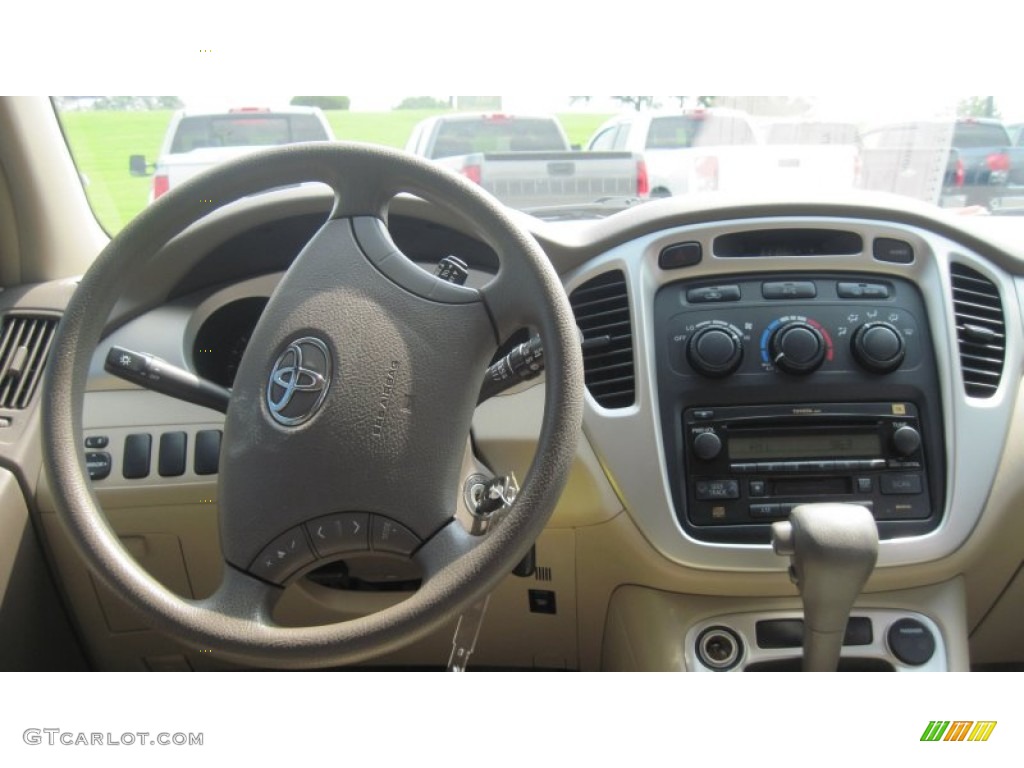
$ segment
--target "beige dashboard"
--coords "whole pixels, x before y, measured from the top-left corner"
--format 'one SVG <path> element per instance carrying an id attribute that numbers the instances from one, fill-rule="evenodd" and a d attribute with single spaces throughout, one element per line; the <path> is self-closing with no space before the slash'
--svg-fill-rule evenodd
<path id="1" fill-rule="evenodd" d="M 594 223 L 531 224 L 570 293 L 603 272 L 620 270 L 628 288 L 635 367 L 635 404 L 608 409 L 588 395 L 582 436 L 567 489 L 536 549 L 536 569 L 526 577 L 510 575 L 493 595 L 473 663 L 492 668 L 613 669 L 702 669 L 694 654 L 694 631 L 721 623 L 738 628 L 751 662 L 759 652 L 744 626 L 760 617 L 791 617 L 801 606 L 782 560 L 765 543 L 707 543 L 690 536 L 675 512 L 658 409 L 657 334 L 652 308 L 656 291 L 681 279 L 732 282 L 745 276 L 807 273 L 807 257 L 797 255 L 757 260 L 708 258 L 684 272 L 659 269 L 657 256 L 667 244 L 694 240 L 707 243 L 722 233 L 756 225 L 844 227 L 870 238 L 897 235 L 916 244 L 918 257 L 912 265 L 881 263 L 861 251 L 815 261 L 814 270 L 907 279 L 919 287 L 929 314 L 938 365 L 945 467 L 941 523 L 927 534 L 883 540 L 879 563 L 856 607 L 875 617 L 877 635 L 901 616 L 921 617 L 940 639 L 933 666 L 894 665 L 902 671 L 933 669 L 967 670 L 973 664 L 1021 663 L 1024 631 L 1016 617 L 1024 603 L 1024 476 L 1019 470 L 1024 463 L 1024 323 L 1021 319 L 1024 265 L 1016 255 L 914 210 L 848 206 L 726 206 L 712 211 L 654 204 Z M 160 582 L 182 596 L 200 598 L 213 592 L 220 578 L 216 477 L 197 446 L 224 427 L 220 414 L 128 385 L 102 372 L 103 348 L 97 354 L 85 402 L 84 433 L 91 453 L 107 454 L 105 472 L 92 486 L 123 546 Z M 294 252 L 269 257 L 231 247 L 270 212 L 282 223 L 322 210 L 316 196 L 297 194 L 272 203 L 252 201 L 199 226 L 166 246 L 158 281 L 128 290 L 113 317 L 108 342 L 156 354 L 183 367 L 195 368 L 195 341 L 205 320 L 232 301 L 269 295 Z M 214 648 L 187 648 L 147 628 L 145 620 L 85 568 L 55 514 L 45 473 L 33 451 L 36 414 L 24 428 L 19 463 L 33 492 L 33 505 L 64 595 L 93 664 L 100 669 L 231 669 Z M 997 394 L 984 402 L 964 395 L 949 292 L 949 263 L 966 263 L 992 281 L 1002 295 L 1006 326 L 1006 356 Z M 533 381 L 479 405 L 472 425 L 475 459 L 496 472 L 526 473 L 543 410 L 543 389 Z M 336 589 L 303 576 L 288 587 L 274 617 L 283 624 L 318 624 L 373 612 L 401 599 L 403 593 Z M 412 228 L 409 242 L 431 243 L 411 256 L 428 265 L 449 232 L 462 246 L 473 241 L 472 228 L 411 200 L 395 204 Z M 447 663 L 453 627 L 372 663 L 434 669 Z M 4 294 L 5 311 L 59 312 L 74 284 L 49 284 L 15 297 Z M 148 435 L 145 458 L 126 458 L 126 445 Z M 486 253 L 473 250 L 480 278 L 487 280 Z M 870 653 L 892 663 L 883 641 Z"/>

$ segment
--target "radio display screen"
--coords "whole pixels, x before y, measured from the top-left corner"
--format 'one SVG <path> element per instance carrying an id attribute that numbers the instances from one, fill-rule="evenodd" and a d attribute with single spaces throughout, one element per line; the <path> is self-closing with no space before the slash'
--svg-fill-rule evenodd
<path id="1" fill-rule="evenodd" d="M 746 434 L 730 435 L 727 442 L 730 460 L 746 460 L 824 458 L 876 457 L 881 455 L 881 445 L 879 436 L 876 432 L 844 433 L 827 432 L 815 433 L 811 432 L 792 435 L 766 434 Z"/>

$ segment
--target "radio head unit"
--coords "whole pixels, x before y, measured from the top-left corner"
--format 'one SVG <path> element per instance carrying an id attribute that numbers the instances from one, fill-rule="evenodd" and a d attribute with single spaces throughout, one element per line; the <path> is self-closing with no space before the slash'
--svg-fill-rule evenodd
<path id="1" fill-rule="evenodd" d="M 925 535 L 941 524 L 945 489 L 942 398 L 927 310 L 915 284 L 893 274 L 797 271 L 737 276 L 725 275 L 667 283 L 656 292 L 654 303 L 658 397 L 666 469 L 677 519 L 684 533 L 700 541 L 735 544 L 768 544 L 772 521 L 785 517 L 795 504 L 810 502 L 844 502 L 868 505 L 877 520 L 881 539 Z"/>
<path id="2" fill-rule="evenodd" d="M 915 404 L 905 402 L 798 405 L 760 405 L 689 408 L 683 412 L 683 424 L 686 489 L 686 522 L 694 527 L 763 525 L 786 517 L 795 505 L 812 502 L 844 502 L 865 505 L 878 521 L 922 521 L 932 516 L 922 428 Z"/>

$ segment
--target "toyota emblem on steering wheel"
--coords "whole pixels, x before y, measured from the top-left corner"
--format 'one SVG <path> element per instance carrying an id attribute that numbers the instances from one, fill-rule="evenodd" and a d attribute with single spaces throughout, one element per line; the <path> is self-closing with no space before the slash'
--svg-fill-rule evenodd
<path id="1" fill-rule="evenodd" d="M 266 403 L 273 419 L 283 426 L 296 426 L 310 419 L 321 406 L 327 394 L 331 380 L 332 359 L 328 348 L 324 342 L 314 337 L 303 337 L 290 343 L 277 359 L 271 372 L 266 392 Z"/>

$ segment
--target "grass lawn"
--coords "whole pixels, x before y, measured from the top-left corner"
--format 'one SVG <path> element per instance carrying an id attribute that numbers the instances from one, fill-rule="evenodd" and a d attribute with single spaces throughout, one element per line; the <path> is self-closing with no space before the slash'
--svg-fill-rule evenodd
<path id="1" fill-rule="evenodd" d="M 128 159 L 131 154 L 143 154 L 150 163 L 156 161 L 172 111 L 129 112 L 125 111 L 84 111 L 62 113 L 61 120 L 79 170 L 88 181 L 87 194 L 99 221 L 110 234 L 118 233 L 147 203 L 152 178 L 130 176 L 128 169 Z M 416 123 L 439 112 L 434 110 L 396 110 L 389 112 L 329 111 L 325 113 L 337 139 L 372 142 L 402 148 Z M 583 145 L 596 129 L 609 116 L 575 113 L 559 115 L 571 143 Z"/>
<path id="2" fill-rule="evenodd" d="M 130 154 L 143 154 L 149 162 L 154 162 L 173 111 L 161 111 L 108 111 L 68 112 L 61 115 L 62 124 L 80 173 L 88 180 L 87 193 L 97 218 L 109 233 L 116 233 L 147 204 L 151 182 L 151 178 L 130 176 L 128 168 Z"/>

